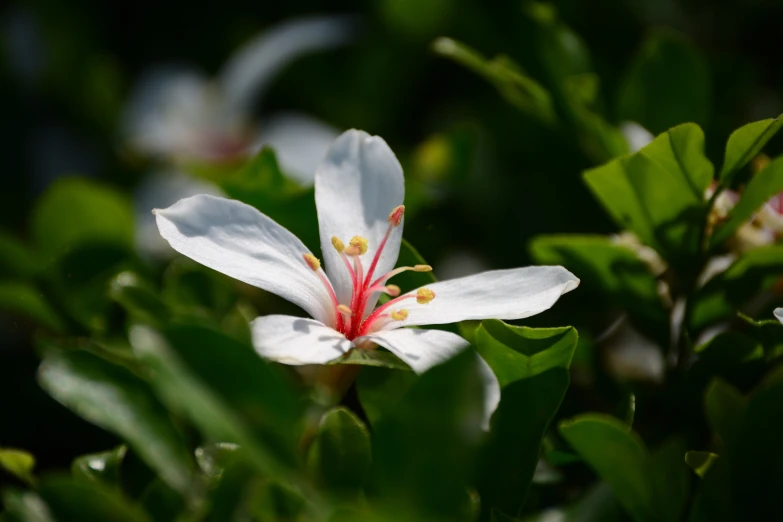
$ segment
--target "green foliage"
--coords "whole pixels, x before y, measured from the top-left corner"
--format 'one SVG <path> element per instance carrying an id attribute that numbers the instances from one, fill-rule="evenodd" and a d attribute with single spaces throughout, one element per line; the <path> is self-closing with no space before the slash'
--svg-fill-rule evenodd
<path id="1" fill-rule="evenodd" d="M 106 243 L 131 248 L 133 239 L 133 218 L 130 204 L 125 197 L 109 188 L 81 178 L 64 178 L 52 185 L 47 192 L 38 202 L 31 216 L 31 233 L 34 241 L 43 258 L 47 260 L 79 246 L 98 243 Z"/>
<path id="2" fill-rule="evenodd" d="M 636 121 L 654 133 L 660 133 L 683 122 L 693 122 L 702 126 L 708 122 L 712 106 L 712 84 L 709 69 L 703 56 L 683 35 L 667 30 L 657 30 L 648 35 L 626 73 L 622 86 L 617 96 L 617 111 L 619 120 Z"/>
<path id="3" fill-rule="evenodd" d="M 766 144 L 777 132 L 783 124 L 783 119 L 777 117 L 750 123 L 743 126 L 733 132 L 727 141 L 724 161 L 720 176 L 721 182 L 725 185 L 730 184 L 734 176 L 759 153 Z"/>
<path id="4" fill-rule="evenodd" d="M 35 458 L 30 454 L 24 450 L 8 448 L 0 448 L 0 467 L 11 473 L 19 479 L 30 485 L 34 484 L 33 469 L 35 465 Z"/>

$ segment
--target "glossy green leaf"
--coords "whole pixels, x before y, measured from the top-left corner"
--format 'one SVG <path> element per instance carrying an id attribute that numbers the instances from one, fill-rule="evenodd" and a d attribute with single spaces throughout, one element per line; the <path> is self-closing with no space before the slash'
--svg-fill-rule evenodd
<path id="1" fill-rule="evenodd" d="M 730 445 L 736 436 L 746 405 L 746 399 L 737 389 L 717 377 L 710 384 L 705 394 L 705 409 L 707 418 L 711 426 L 724 445 Z"/>
<path id="2" fill-rule="evenodd" d="M 408 371 L 400 371 L 392 369 L 367 367 L 361 370 L 356 381 L 356 387 L 361 405 L 371 425 L 375 427 L 382 418 L 394 410 L 399 402 L 418 378 L 415 373 Z"/>
<path id="3" fill-rule="evenodd" d="M 594 414 L 586 414 L 560 424 L 560 432 L 569 443 L 590 465 L 602 479 L 610 485 L 617 499 L 634 519 L 638 521 L 648 520 L 652 500 L 645 473 L 646 452 L 643 444 L 627 425 L 611 417 Z"/>
<path id="4" fill-rule="evenodd" d="M 44 297 L 39 289 L 28 283 L 13 281 L 1 281 L 0 286 L 0 309 L 29 318 L 44 327 L 55 332 L 62 332 L 64 328 L 63 321 Z"/>
<path id="5" fill-rule="evenodd" d="M 87 482 L 64 476 L 50 476 L 40 481 L 37 491 L 47 505 L 58 522 L 83 522 L 87 520 L 121 522 L 150 522 L 148 515 L 139 507 L 121 496 L 115 491 L 105 487 L 97 482 Z"/>
<path id="6" fill-rule="evenodd" d="M 489 60 L 473 49 L 463 44 L 449 38 L 438 38 L 433 44 L 433 50 L 437 53 L 454 61 L 470 69 L 474 72 L 482 76 L 496 87 L 506 100 L 517 108 L 545 124 L 550 125 L 555 124 L 556 118 L 550 93 L 536 81 L 528 76 L 513 62 L 508 57 L 502 56 Z"/>
<path id="7" fill-rule="evenodd" d="M 620 120 L 635 121 L 656 134 L 684 122 L 693 122 L 703 125 L 709 120 L 712 106 L 712 83 L 707 63 L 701 53 L 682 35 L 669 30 L 658 30 L 651 33 L 645 40 L 627 72 L 617 97 L 617 113 Z"/>
<path id="8" fill-rule="evenodd" d="M 126 198 L 113 190 L 89 180 L 80 178 L 61 178 L 52 185 L 36 204 L 31 217 L 32 234 L 39 251 L 48 258 L 59 254 L 78 245 L 100 243 L 107 243 L 132 247 L 134 226 L 131 205 Z"/>
<path id="9" fill-rule="evenodd" d="M 209 387 L 181 356 L 188 355 L 185 351 L 175 351 L 165 338 L 150 328 L 135 325 L 129 336 L 138 360 L 148 368 L 151 382 L 161 400 L 171 409 L 186 415 L 210 442 L 233 442 L 242 446 L 255 466 L 264 472 L 274 475 L 283 472 L 285 466 L 281 461 L 285 454 L 279 455 L 260 441 L 256 440 L 251 429 L 233 409 L 227 399 Z M 216 363 L 219 374 L 225 371 L 225 367 L 217 364 L 222 358 L 215 357 L 213 352 L 209 359 L 211 365 Z M 241 385 L 246 381 L 240 377 L 235 384 Z M 200 352 L 195 352 L 193 361 L 200 356 Z M 253 372 L 253 366 L 248 371 Z M 232 357 L 230 351 L 227 356 Z"/>
<path id="10" fill-rule="evenodd" d="M 728 219 L 721 225 L 717 227 L 711 239 L 711 246 L 718 246 L 728 239 L 743 223 L 747 221 L 773 196 L 783 191 L 783 157 L 777 157 L 759 172 L 753 176 L 742 192 L 740 200 L 730 212 Z"/>
<path id="11" fill-rule="evenodd" d="M 423 517 L 434 514 L 451 519 L 471 510 L 470 498 L 466 492 L 473 466 L 483 413 L 483 388 L 475 353 L 466 350 L 444 363 L 433 368 L 420 376 L 391 412 L 386 413 L 374 427 L 373 450 L 373 474 L 380 500 L 393 505 L 415 509 Z"/>
<path id="12" fill-rule="evenodd" d="M 171 486 L 181 492 L 188 492 L 192 484 L 194 465 L 185 445 L 185 440 L 147 384 L 125 368 L 112 364 L 90 353 L 74 351 L 47 355 L 39 368 L 38 377 L 42 387 L 54 398 L 87 420 L 121 437 Z"/>
<path id="13" fill-rule="evenodd" d="M 750 123 L 743 126 L 733 132 L 727 141 L 724 161 L 720 176 L 721 180 L 724 185 L 730 184 L 733 176 L 757 155 L 771 138 L 776 134 L 783 124 L 783 118 L 777 117 Z"/>
<path id="14" fill-rule="evenodd" d="M 536 376 L 554 368 L 568 369 L 576 346 L 578 335 L 574 327 L 548 328 L 535 328 L 511 326 L 497 320 L 487 320 L 482 323 L 476 334 L 477 340 L 477 350 L 493 370 L 502 388 L 516 381 Z"/>
<path id="15" fill-rule="evenodd" d="M 175 354 L 186 366 L 186 370 L 212 391 L 220 402 L 229 406 L 231 410 L 256 439 L 275 450 L 277 459 L 293 463 L 299 431 L 299 424 L 304 412 L 304 404 L 281 374 L 261 358 L 250 346 L 237 341 L 217 331 L 193 323 L 175 323 L 162 330 Z M 214 442 L 240 442 L 226 439 Z"/>
<path id="16" fill-rule="evenodd" d="M 559 406 L 569 385 L 568 369 L 577 343 L 577 332 L 573 327 L 541 329 L 511 326 L 496 320 L 483 321 L 476 333 L 477 350 L 497 376 L 501 389 L 501 401 L 493 417 L 489 438 L 483 450 L 479 490 L 484 511 L 494 508 L 506 513 L 516 513 L 520 511 L 537 465 L 543 437 Z"/>
<path id="17" fill-rule="evenodd" d="M 29 453 L 23 450 L 11 448 L 0 448 L 0 467 L 24 482 L 30 485 L 34 484 L 35 479 L 33 475 L 33 469 L 35 465 L 35 458 Z"/>
<path id="18" fill-rule="evenodd" d="M 347 408 L 339 407 L 327 412 L 323 415 L 309 454 L 309 466 L 322 487 L 339 495 L 355 496 L 362 488 L 368 476 L 372 460 L 371 451 L 370 436 L 363 422 Z"/>
<path id="19" fill-rule="evenodd" d="M 742 255 L 724 271 L 707 282 L 695 295 L 689 325 L 695 330 L 699 330 L 709 325 L 734 316 L 737 309 L 744 310 L 748 302 L 762 291 L 770 288 L 778 281 L 783 270 L 783 245 L 773 245 L 752 250 Z"/>
<path id="20" fill-rule="evenodd" d="M 74 477 L 85 479 L 88 481 L 97 481 L 109 486 L 119 487 L 120 483 L 120 467 L 127 452 L 127 446 L 121 445 L 114 449 L 99 453 L 85 455 L 75 458 L 71 465 L 71 472 Z"/>
<path id="21" fill-rule="evenodd" d="M 698 476 L 703 477 L 709 469 L 712 464 L 720 457 L 717 454 L 704 451 L 688 451 L 685 455 L 685 462 Z"/>
<path id="22" fill-rule="evenodd" d="M 634 232 L 644 244 L 652 247 L 670 262 L 688 261 L 697 250 L 699 235 L 706 207 L 702 186 L 708 173 L 711 178 L 711 167 L 703 155 L 703 132 L 694 124 L 685 124 L 674 128 L 659 136 L 650 144 L 635 154 L 616 159 L 602 166 L 586 171 L 584 177 L 587 185 L 620 227 Z"/>

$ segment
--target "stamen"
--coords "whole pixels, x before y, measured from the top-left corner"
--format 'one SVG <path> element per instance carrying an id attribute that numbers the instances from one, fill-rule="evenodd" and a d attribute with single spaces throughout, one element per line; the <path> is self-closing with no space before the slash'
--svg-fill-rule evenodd
<path id="1" fill-rule="evenodd" d="M 405 309 L 396 309 L 398 310 L 393 310 L 391 313 L 391 318 L 396 321 L 403 321 L 408 318 L 409 312 Z"/>
<path id="2" fill-rule="evenodd" d="M 427 304 L 432 301 L 435 297 L 435 293 L 431 290 L 426 288 L 420 288 L 417 292 L 416 297 L 418 304 Z"/>
<path id="3" fill-rule="evenodd" d="M 316 272 L 321 266 L 320 260 L 310 253 L 307 253 L 302 256 L 309 267 L 309 268 Z"/>
<path id="4" fill-rule="evenodd" d="M 350 241 L 350 246 L 346 250 L 346 254 L 353 256 L 359 256 L 363 255 L 367 252 L 368 248 L 368 241 L 366 238 L 359 236 L 354 236 Z"/>
<path id="5" fill-rule="evenodd" d="M 348 305 L 341 304 L 337 306 L 337 308 L 338 312 L 348 317 L 353 316 L 354 314 L 350 307 L 346 306 Z"/>
<path id="6" fill-rule="evenodd" d="M 396 297 L 400 295 L 401 291 L 400 287 L 396 285 L 390 284 L 392 285 L 387 285 L 385 288 L 387 294 L 391 296 Z"/>
<path id="7" fill-rule="evenodd" d="M 343 243 L 338 237 L 334 236 L 331 239 L 332 244 L 335 249 L 338 253 L 342 253 L 345 249 L 345 247 Z"/>
<path id="8" fill-rule="evenodd" d="M 399 267 L 391 271 L 372 282 L 372 286 L 376 286 L 382 284 L 389 279 L 394 276 L 407 271 L 424 272 L 428 272 L 432 271 L 432 267 L 429 265 L 416 265 L 412 267 L 408 266 L 403 267 Z"/>
<path id="9" fill-rule="evenodd" d="M 339 313 L 339 306 L 337 298 L 333 288 L 331 284 L 323 272 L 320 268 L 320 261 L 314 255 L 307 253 L 303 254 L 303 258 L 308 267 L 314 271 L 323 285 L 326 289 L 332 303 L 332 304 L 337 312 L 335 320 L 336 324 L 335 326 L 337 330 L 342 330 L 345 325 L 342 317 Z"/>
<path id="10" fill-rule="evenodd" d="M 405 208 L 404 205 L 400 205 L 395 207 L 389 215 L 388 221 L 392 226 L 396 227 L 400 225 L 403 217 Z"/>
<path id="11" fill-rule="evenodd" d="M 393 297 L 396 297 L 400 295 L 401 291 L 400 287 L 396 285 L 387 285 L 385 286 L 379 285 L 370 287 L 364 294 L 364 298 L 365 304 L 368 299 L 370 295 L 377 292 L 384 293 Z"/>

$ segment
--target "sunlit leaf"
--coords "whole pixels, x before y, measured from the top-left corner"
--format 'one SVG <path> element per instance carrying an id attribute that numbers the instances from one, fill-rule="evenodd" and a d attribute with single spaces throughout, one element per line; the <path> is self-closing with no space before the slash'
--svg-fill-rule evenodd
<path id="1" fill-rule="evenodd" d="M 33 469 L 35 465 L 35 458 L 29 453 L 23 450 L 10 448 L 0 448 L 0 467 L 1 467 L 24 482 L 31 485 L 34 483 Z"/>
<path id="2" fill-rule="evenodd" d="M 724 185 L 728 185 L 735 174 L 754 158 L 783 125 L 783 118 L 777 117 L 750 123 L 743 126 L 733 132 L 727 141 L 724 161 L 720 176 Z"/>

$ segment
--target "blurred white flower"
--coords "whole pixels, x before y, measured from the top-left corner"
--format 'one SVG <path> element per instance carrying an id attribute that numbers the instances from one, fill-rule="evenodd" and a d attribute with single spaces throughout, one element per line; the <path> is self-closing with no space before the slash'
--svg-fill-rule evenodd
<path id="1" fill-rule="evenodd" d="M 783 308 L 777 308 L 774 310 L 774 314 L 777 319 L 783 324 Z"/>
<path id="2" fill-rule="evenodd" d="M 154 69 L 141 80 L 132 95 L 125 112 L 123 127 L 124 138 L 131 149 L 138 153 L 174 162 L 185 160 L 220 162 L 239 159 L 258 150 L 264 144 L 276 144 L 282 169 L 300 181 L 312 183 L 314 164 L 324 156 L 329 143 L 339 134 L 336 129 L 303 115 L 281 117 L 260 129 L 250 116 L 255 103 L 278 72 L 293 60 L 306 53 L 345 44 L 354 34 L 355 20 L 349 17 L 300 18 L 280 25 L 256 37 L 235 53 L 215 78 L 208 78 L 199 71 L 181 67 L 168 66 Z M 297 132 L 303 139 L 296 141 L 290 138 L 290 132 Z"/>
<path id="3" fill-rule="evenodd" d="M 645 264 L 653 275 L 657 277 L 667 270 L 667 264 L 653 248 L 643 244 L 638 237 L 632 232 L 628 231 L 624 231 L 617 234 L 611 235 L 610 238 L 613 243 L 626 248 L 634 252 L 637 258 Z"/>
<path id="4" fill-rule="evenodd" d="M 653 141 L 654 135 L 638 123 L 631 121 L 627 121 L 620 124 L 619 128 L 628 145 L 629 151 L 631 153 L 635 153 Z"/>

